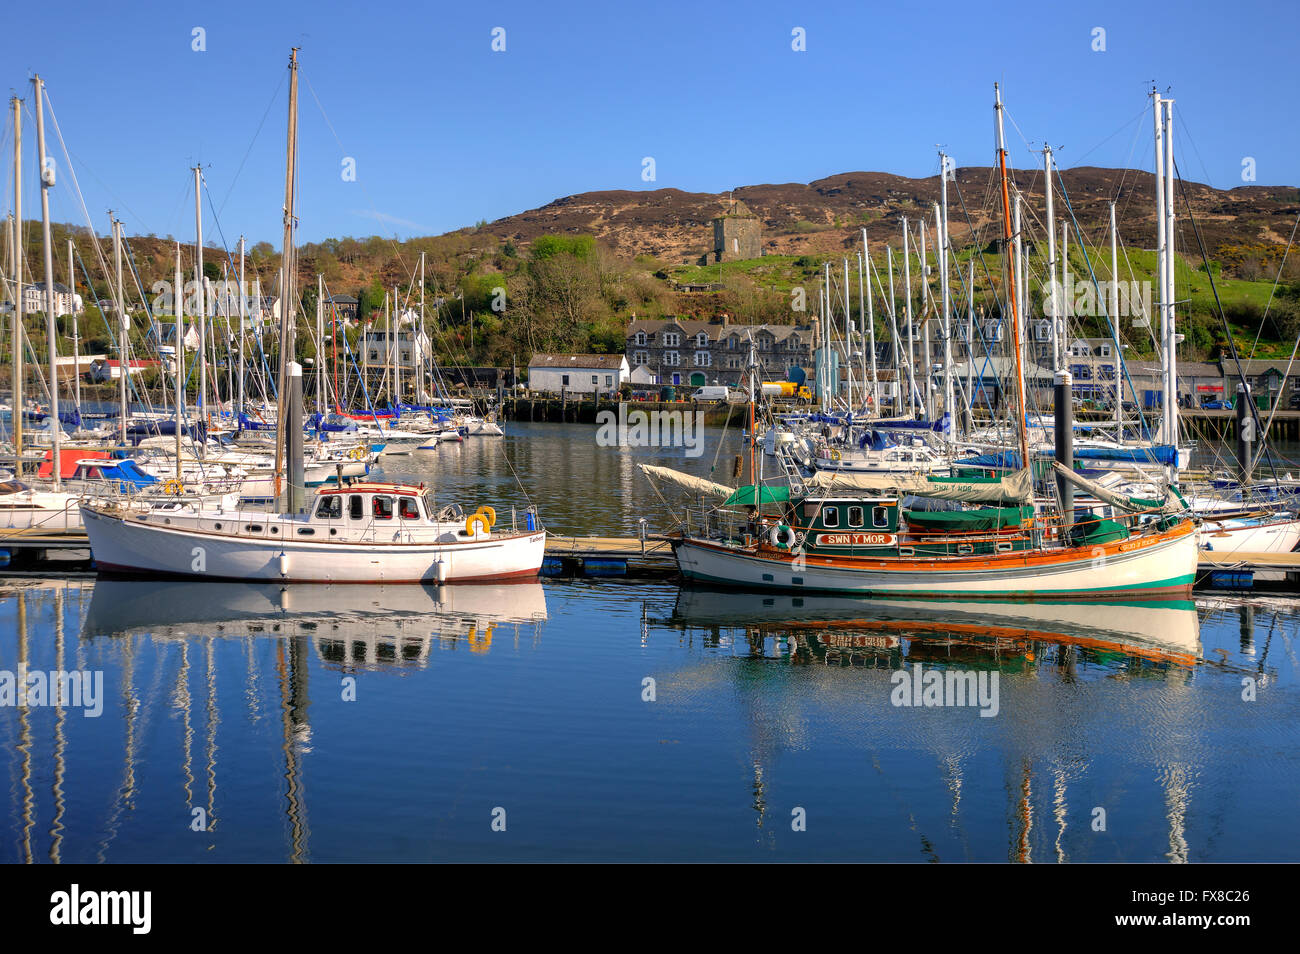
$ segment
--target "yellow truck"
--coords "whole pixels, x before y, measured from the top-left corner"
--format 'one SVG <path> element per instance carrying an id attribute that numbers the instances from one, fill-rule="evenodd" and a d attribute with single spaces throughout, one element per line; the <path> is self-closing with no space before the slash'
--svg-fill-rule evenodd
<path id="1" fill-rule="evenodd" d="M 780 400 L 788 400 L 793 399 L 803 402 L 810 402 L 813 396 L 811 390 L 805 385 L 787 381 L 779 382 L 765 382 L 761 385 L 763 396 Z"/>

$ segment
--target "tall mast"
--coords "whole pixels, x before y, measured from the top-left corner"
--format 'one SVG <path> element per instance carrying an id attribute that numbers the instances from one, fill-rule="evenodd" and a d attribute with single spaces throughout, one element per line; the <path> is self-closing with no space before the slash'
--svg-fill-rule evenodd
<path id="1" fill-rule="evenodd" d="M 198 348 L 199 354 L 199 379 L 198 402 L 199 418 L 203 425 L 202 438 L 198 443 L 200 456 L 205 456 L 207 416 L 207 313 L 203 264 L 203 243 L 201 201 L 201 172 L 200 165 L 193 166 L 194 180 L 196 237 L 195 249 L 196 253 L 195 265 L 196 295 L 195 316 L 198 320 L 199 336 Z"/>
<path id="2" fill-rule="evenodd" d="M 1122 442 L 1122 378 L 1123 366 L 1122 353 L 1118 335 L 1118 271 L 1116 203 L 1112 200 L 1109 204 L 1109 216 L 1111 259 L 1111 282 L 1108 299 L 1113 344 L 1114 348 L 1115 372 L 1114 418 L 1116 426 L 1116 440 Z"/>
<path id="3" fill-rule="evenodd" d="M 914 369 L 915 350 L 914 345 L 914 331 L 912 307 L 912 293 L 910 281 L 910 257 L 908 249 L 909 239 L 907 218 L 903 217 L 902 222 L 903 230 L 903 248 L 905 319 L 907 328 L 908 407 L 910 417 L 915 418 L 915 401 L 916 391 Z"/>
<path id="4" fill-rule="evenodd" d="M 51 434 L 52 446 L 51 453 L 54 490 L 61 490 L 60 459 L 62 428 L 59 410 L 59 386 L 57 362 L 56 311 L 56 294 L 54 286 L 53 254 L 49 202 L 49 191 L 55 184 L 54 165 L 48 164 L 45 146 L 43 111 L 43 82 L 37 74 L 32 80 L 35 93 L 37 144 L 41 191 L 44 278 L 46 295 L 46 330 L 48 359 L 50 370 L 50 410 L 53 426 Z"/>
<path id="5" fill-rule="evenodd" d="M 870 265 L 869 250 L 866 229 L 862 228 L 863 248 L 860 263 L 860 287 L 865 277 L 866 287 L 866 317 L 869 339 L 873 410 L 879 416 L 879 388 L 873 308 L 873 297 L 870 285 Z"/>
<path id="6" fill-rule="evenodd" d="M 75 405 L 78 415 L 78 420 L 80 424 L 81 396 L 81 386 L 79 356 L 79 326 L 75 301 L 74 244 L 70 237 L 67 242 L 68 252 L 69 296 L 72 319 L 73 347 L 73 372 L 75 395 Z"/>
<path id="7" fill-rule="evenodd" d="M 934 420 L 932 358 L 930 340 L 930 331 L 931 323 L 928 311 L 930 300 L 928 277 L 928 264 L 926 248 L 927 228 L 923 217 L 919 224 L 919 258 L 921 282 L 922 346 L 923 352 L 923 369 L 925 385 L 924 404 L 924 420 Z"/>
<path id="8" fill-rule="evenodd" d="M 11 98 L 14 133 L 14 211 L 11 250 L 14 319 L 12 345 L 12 406 L 12 439 L 15 455 L 15 476 L 22 478 L 24 382 L 24 306 L 22 236 L 22 163 L 21 100 L 16 96 Z"/>
<path id="9" fill-rule="evenodd" d="M 1016 374 L 1015 404 L 1016 416 L 1016 429 L 1019 441 L 1022 467 L 1028 468 L 1030 463 L 1025 425 L 1025 402 L 1019 305 L 1017 300 L 1015 251 L 1012 244 L 1012 227 L 1003 122 L 1003 106 L 1000 94 L 1000 85 L 995 83 L 995 110 L 996 144 L 1000 177 L 1003 212 L 1003 237 L 1005 253 L 1011 257 L 1007 267 L 1008 287 L 1006 298 L 1012 312 L 1012 332 Z"/>
<path id="10" fill-rule="evenodd" d="M 324 366 L 323 361 L 324 339 L 323 290 L 323 275 L 318 272 L 318 289 L 316 299 L 316 354 L 315 367 L 317 412 L 323 416 L 326 412 L 324 401 Z M 321 432 L 318 428 L 318 441 Z"/>
<path id="11" fill-rule="evenodd" d="M 851 353 L 852 338 L 851 325 L 851 310 L 849 297 L 850 291 L 848 258 L 843 258 L 845 317 L 844 315 L 845 347 L 844 352 L 847 377 L 847 409 L 851 413 L 853 409 L 853 363 Z"/>
<path id="12" fill-rule="evenodd" d="M 1160 440 L 1167 442 L 1169 438 L 1167 431 L 1169 392 L 1169 373 L 1167 341 L 1168 308 L 1166 272 L 1166 228 L 1164 172 L 1163 111 L 1161 95 L 1153 89 L 1152 95 L 1153 99 L 1156 205 L 1157 231 L 1157 285 L 1159 292 L 1161 368 L 1163 402 Z"/>
<path id="13" fill-rule="evenodd" d="M 416 388 L 416 403 L 421 404 L 425 403 L 424 383 L 425 379 L 424 368 L 423 344 L 427 339 L 425 329 L 425 252 L 421 250 L 420 259 L 420 322 L 419 357 L 418 366 L 420 370 Z"/>
<path id="14" fill-rule="evenodd" d="M 118 339 L 120 364 L 119 383 L 120 421 L 123 445 L 127 442 L 129 355 L 129 320 L 126 311 L 121 258 L 122 231 L 121 224 L 110 211 L 113 236 L 113 247 L 115 278 L 115 309 L 119 323 Z"/>
<path id="15" fill-rule="evenodd" d="M 185 344 L 183 274 L 180 242 L 176 242 L 173 306 L 175 321 L 176 417 L 175 421 L 176 433 L 175 437 L 176 473 L 176 481 L 180 481 L 182 477 L 182 453 L 183 449 L 182 434 L 186 400 L 185 377 Z"/>
<path id="16" fill-rule="evenodd" d="M 289 97 L 287 131 L 283 245 L 282 252 L 281 297 L 279 339 L 280 355 L 277 394 L 277 424 L 278 430 L 275 490 L 279 499 L 290 429 L 301 426 L 301 421 L 291 422 L 287 420 L 287 396 L 289 364 L 294 351 L 292 337 L 293 325 L 293 263 L 295 180 L 297 138 L 298 48 L 292 48 L 289 69 Z"/>
<path id="17" fill-rule="evenodd" d="M 245 238 L 241 235 L 238 242 L 239 265 L 239 322 L 238 345 L 238 390 L 236 414 L 237 427 L 242 431 L 242 417 L 245 407 L 245 383 L 246 371 L 245 366 L 244 343 L 246 328 L 247 306 L 247 296 L 245 282 Z"/>
<path id="18" fill-rule="evenodd" d="M 944 391 L 944 410 L 948 417 L 948 427 L 946 441 L 950 447 L 956 443 L 957 425 L 952 374 L 951 300 L 948 273 L 948 256 L 949 246 L 947 197 L 948 157 L 940 152 L 941 166 L 941 202 L 936 218 L 942 315 L 941 330 L 943 335 Z"/>
<path id="19" fill-rule="evenodd" d="M 889 287 L 889 311 L 891 330 L 891 347 L 894 369 L 895 401 L 896 406 L 892 409 L 895 415 L 901 415 L 902 411 L 901 391 L 902 387 L 902 373 L 900 339 L 897 321 L 892 246 L 886 244 Z"/>
<path id="20" fill-rule="evenodd" d="M 1166 223 L 1165 228 L 1165 282 L 1164 299 L 1166 303 L 1167 317 L 1163 350 L 1166 356 L 1166 398 L 1164 402 L 1166 426 L 1166 441 L 1176 449 L 1178 444 L 1177 363 L 1176 348 L 1177 342 L 1175 312 L 1175 208 L 1174 196 L 1173 99 L 1165 98 L 1163 102 L 1165 113 L 1165 169 L 1164 182 L 1166 191 L 1165 208 Z M 1168 475 L 1171 482 L 1176 478 L 1177 468 L 1176 462 L 1168 468 Z"/>
<path id="21" fill-rule="evenodd" d="M 1044 157 L 1046 208 L 1046 231 L 1048 239 L 1048 266 L 1050 317 L 1050 337 L 1053 359 L 1053 371 L 1062 367 L 1062 350 L 1060 342 L 1060 331 L 1062 320 L 1060 304 L 1063 297 L 1057 282 L 1057 266 L 1054 209 L 1054 191 L 1052 179 L 1053 157 L 1051 146 L 1045 146 L 1043 151 Z"/>

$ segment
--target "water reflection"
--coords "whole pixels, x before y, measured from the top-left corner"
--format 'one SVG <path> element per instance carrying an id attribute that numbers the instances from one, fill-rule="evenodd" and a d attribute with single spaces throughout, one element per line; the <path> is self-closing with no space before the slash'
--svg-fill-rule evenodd
<path id="1" fill-rule="evenodd" d="M 670 622 L 683 628 L 704 629 L 719 638 L 742 639 L 752 656 L 829 664 L 895 668 L 907 661 L 993 666 L 1005 671 L 1021 671 L 1037 661 L 1048 660 L 1068 669 L 1081 658 L 1111 664 L 1121 660 L 1138 667 L 1151 663 L 1191 667 L 1200 659 L 1199 620 L 1192 600 L 1158 601 L 1019 602 L 907 600 L 761 593 L 705 588 L 683 588 L 678 596 Z"/>
<path id="2" fill-rule="evenodd" d="M 428 668 L 433 650 L 488 654 L 503 632 L 538 640 L 548 612 L 541 584 L 359 587 L 105 580 L 90 584 L 54 581 L 0 588 L 0 668 L 10 672 L 99 672 L 103 678 L 102 718 L 29 698 L 6 702 L 0 721 L 10 737 L 12 832 L 17 835 L 17 855 L 7 860 L 36 861 L 43 840 L 50 861 L 190 858 L 195 847 L 215 848 L 222 826 L 222 784 L 244 796 L 258 774 L 249 770 L 272 741 L 279 749 L 279 808 L 286 848 L 283 858 L 296 863 L 312 860 L 305 763 L 313 750 L 313 675 L 330 702 L 355 696 L 358 676 Z M 68 762 L 83 776 L 76 791 L 81 817 L 69 819 Z M 266 846 L 255 839 L 240 850 L 260 858 Z M 81 635 L 69 660 L 66 631 L 70 628 Z M 249 836 L 250 820 L 242 818 L 240 838 Z M 182 832 L 197 833 L 186 844 Z"/>

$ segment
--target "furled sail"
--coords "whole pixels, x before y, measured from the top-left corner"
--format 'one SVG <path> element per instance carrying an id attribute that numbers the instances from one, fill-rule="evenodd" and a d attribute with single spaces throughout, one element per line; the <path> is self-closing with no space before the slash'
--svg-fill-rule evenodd
<path id="1" fill-rule="evenodd" d="M 841 471 L 819 471 L 806 481 L 806 486 L 812 490 L 835 491 L 860 491 L 899 495 L 907 494 L 959 501 L 983 503 L 1027 503 L 1033 500 L 1033 485 L 1029 471 L 1022 469 L 1001 477 L 968 479 L 930 476 L 922 474 L 875 474 Z"/>
<path id="2" fill-rule="evenodd" d="M 734 494 L 734 488 L 688 474 L 669 468 L 641 463 L 640 468 L 645 475 L 652 480 L 661 480 L 678 485 L 691 493 L 726 498 Z"/>
<path id="3" fill-rule="evenodd" d="M 1064 477 L 1079 488 L 1106 503 L 1132 512 L 1155 511 L 1166 514 L 1175 514 L 1183 512 L 1187 509 L 1186 504 L 1172 488 L 1167 489 L 1164 500 L 1153 500 L 1130 497 L 1116 492 L 1065 467 L 1058 462 L 1053 462 L 1054 471 Z"/>

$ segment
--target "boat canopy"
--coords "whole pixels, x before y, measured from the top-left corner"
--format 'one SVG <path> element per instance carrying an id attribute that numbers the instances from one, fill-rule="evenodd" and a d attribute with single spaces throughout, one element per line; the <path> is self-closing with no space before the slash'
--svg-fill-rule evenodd
<path id="1" fill-rule="evenodd" d="M 754 506 L 768 503 L 787 502 L 790 498 L 790 492 L 788 487 L 771 486 L 761 486 L 757 488 L 753 485 L 746 485 L 737 489 L 723 501 L 723 506 L 744 505 Z"/>
<path id="2" fill-rule="evenodd" d="M 1176 489 L 1168 488 L 1164 500 L 1155 500 L 1131 497 L 1118 493 L 1067 468 L 1057 462 L 1053 462 L 1054 471 L 1087 493 L 1106 503 L 1129 511 L 1140 512 L 1157 510 L 1165 514 L 1181 513 L 1189 508 Z"/>
<path id="3" fill-rule="evenodd" d="M 922 530 L 956 532 L 968 532 L 1017 528 L 1033 517 L 1034 511 L 1032 506 L 1001 507 L 985 508 L 963 511 L 906 511 L 905 516 L 909 525 L 915 529 Z"/>
<path id="4" fill-rule="evenodd" d="M 907 494 L 968 502 L 1002 504 L 1022 504 L 1031 502 L 1033 498 L 1032 478 L 1027 470 L 1018 470 L 1001 477 L 975 478 L 936 477 L 922 474 L 888 473 L 881 474 L 847 471 L 819 471 L 806 481 L 807 487 L 819 490 L 849 490 L 899 496 Z"/>

